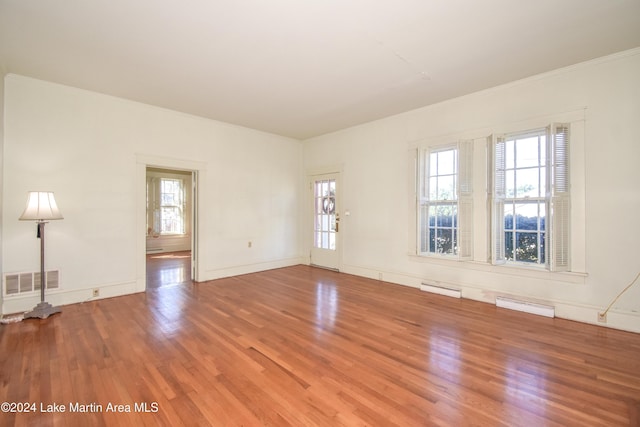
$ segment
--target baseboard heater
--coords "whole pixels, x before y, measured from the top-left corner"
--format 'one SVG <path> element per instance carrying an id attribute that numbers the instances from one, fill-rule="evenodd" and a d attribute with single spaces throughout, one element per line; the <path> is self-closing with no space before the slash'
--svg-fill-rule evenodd
<path id="1" fill-rule="evenodd" d="M 504 297 L 496 297 L 496 306 L 501 308 L 505 308 L 509 309 L 552 318 L 555 316 L 555 310 L 553 306 L 549 306 L 541 304 L 528 302 Z"/>
<path id="2" fill-rule="evenodd" d="M 439 285 L 441 284 L 436 285 L 424 283 L 421 283 L 420 290 L 441 295 L 447 296 L 455 298 L 461 298 L 461 290 L 445 286 Z"/>

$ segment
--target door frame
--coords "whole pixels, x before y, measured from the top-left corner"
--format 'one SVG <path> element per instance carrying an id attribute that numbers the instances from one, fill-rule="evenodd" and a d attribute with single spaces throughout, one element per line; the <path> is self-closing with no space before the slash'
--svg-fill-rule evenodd
<path id="1" fill-rule="evenodd" d="M 203 275 L 205 270 L 202 266 L 202 261 L 206 259 L 204 241 L 202 237 L 205 226 L 206 217 L 203 213 L 205 208 L 206 163 L 202 162 L 148 155 L 138 154 L 136 158 L 136 186 L 137 190 L 136 203 L 136 291 L 142 292 L 146 291 L 146 172 L 148 167 L 188 171 L 192 173 L 192 178 L 197 180 L 193 191 L 192 210 L 192 280 L 199 282 L 206 280 Z"/>
<path id="2" fill-rule="evenodd" d="M 307 171 L 307 191 L 305 215 L 306 219 L 303 223 L 305 224 L 304 236 L 307 236 L 309 259 L 309 265 L 337 270 L 341 272 L 343 265 L 342 261 L 343 251 L 343 240 L 342 236 L 345 228 L 343 209 L 342 205 L 343 197 L 342 197 L 344 186 L 344 174 L 342 166 L 329 166 L 327 167 L 312 169 Z M 336 266 L 324 266 L 313 263 L 312 252 L 314 248 L 314 223 L 315 219 L 314 196 L 314 183 L 316 178 L 324 175 L 336 175 L 336 213 L 339 217 L 341 222 L 339 230 L 336 234 Z"/>

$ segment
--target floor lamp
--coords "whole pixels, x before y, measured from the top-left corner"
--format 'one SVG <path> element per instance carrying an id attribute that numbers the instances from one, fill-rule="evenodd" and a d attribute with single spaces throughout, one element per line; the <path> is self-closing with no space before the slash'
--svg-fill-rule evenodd
<path id="1" fill-rule="evenodd" d="M 52 314 L 61 312 L 61 308 L 52 306 L 45 301 L 45 224 L 51 220 L 58 220 L 63 218 L 56 204 L 53 192 L 29 192 L 28 196 L 27 205 L 19 220 L 33 220 L 37 222 L 37 237 L 40 238 L 40 290 L 41 302 L 31 311 L 25 314 L 23 318 L 39 318 L 43 319 Z"/>

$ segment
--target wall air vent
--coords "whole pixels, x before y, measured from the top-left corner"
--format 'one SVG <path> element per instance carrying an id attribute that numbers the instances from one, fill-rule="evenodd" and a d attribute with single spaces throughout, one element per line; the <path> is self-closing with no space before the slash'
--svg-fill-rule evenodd
<path id="1" fill-rule="evenodd" d="M 10 296 L 23 295 L 40 291 L 41 273 L 39 272 L 23 272 L 21 273 L 13 273 L 5 274 L 4 279 L 4 295 L 8 297 Z M 59 289 L 60 285 L 59 278 L 59 270 L 51 270 L 46 272 L 45 273 L 45 289 L 50 290 Z"/>

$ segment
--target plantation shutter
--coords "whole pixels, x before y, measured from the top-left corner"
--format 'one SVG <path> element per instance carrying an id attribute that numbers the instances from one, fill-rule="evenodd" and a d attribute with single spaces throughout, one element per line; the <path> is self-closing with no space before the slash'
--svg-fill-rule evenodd
<path id="1" fill-rule="evenodd" d="M 161 231 L 161 214 L 159 198 L 160 190 L 160 180 L 157 178 L 147 176 L 146 180 L 147 182 L 147 210 L 146 208 L 147 216 L 147 235 L 157 237 Z"/>
<path id="2" fill-rule="evenodd" d="M 491 237 L 491 250 L 492 264 L 497 265 L 506 263 L 505 252 L 504 212 L 504 203 L 506 188 L 506 177 L 505 173 L 506 165 L 506 147 L 505 138 L 502 134 L 498 136 L 494 135 L 491 138 L 490 148 L 491 148 L 493 163 L 491 181 Z"/>
<path id="3" fill-rule="evenodd" d="M 549 142 L 550 164 L 549 172 L 550 192 L 549 214 L 550 220 L 548 235 L 549 243 L 548 248 L 549 252 L 548 256 L 550 272 L 570 271 L 569 252 L 570 228 L 570 193 L 569 170 L 569 124 L 553 124 L 547 128 L 547 138 Z"/>
<path id="4" fill-rule="evenodd" d="M 429 208 L 428 177 L 429 151 L 420 147 L 417 151 L 418 167 L 418 180 L 417 203 L 418 229 L 419 231 L 417 239 L 417 253 L 423 253 L 428 252 L 428 214 Z"/>
<path id="5" fill-rule="evenodd" d="M 458 225 L 458 258 L 464 260 L 472 259 L 473 245 L 473 146 L 473 141 L 467 140 L 458 142 L 458 213 L 457 217 Z"/>

